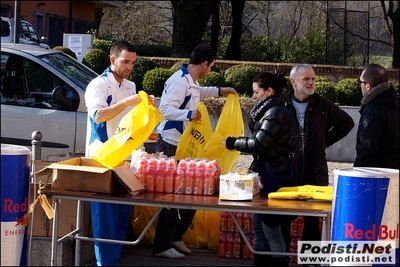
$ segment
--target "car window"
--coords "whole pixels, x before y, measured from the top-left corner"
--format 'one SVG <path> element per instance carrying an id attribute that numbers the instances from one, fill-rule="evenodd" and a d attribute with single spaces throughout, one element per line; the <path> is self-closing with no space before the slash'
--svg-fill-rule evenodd
<path id="1" fill-rule="evenodd" d="M 40 43 L 40 39 L 38 35 L 32 25 L 29 24 L 24 22 L 20 22 L 22 23 L 24 32 L 24 36 L 29 36 L 26 38 L 30 38 L 28 40 L 38 43 Z"/>
<path id="2" fill-rule="evenodd" d="M 53 54 L 48 54 L 38 57 L 40 59 L 67 77 L 76 84 L 85 92 L 87 86 L 90 82 L 92 80 L 98 75 L 92 71 L 87 69 L 84 65 L 80 64 L 75 60 L 69 57 L 63 53 L 51 53 Z"/>
<path id="3" fill-rule="evenodd" d="M 35 108 L 56 109 L 76 111 L 80 102 L 78 92 L 50 71 L 36 63 L 30 60 L 12 55 L 2 54 L 2 62 L 5 61 L 5 75 L 2 81 L 2 89 L 1 104 L 17 105 Z"/>
<path id="4" fill-rule="evenodd" d="M 10 36 L 10 28 L 9 23 L 5 21 L 1 21 L 1 37 L 6 37 Z"/>

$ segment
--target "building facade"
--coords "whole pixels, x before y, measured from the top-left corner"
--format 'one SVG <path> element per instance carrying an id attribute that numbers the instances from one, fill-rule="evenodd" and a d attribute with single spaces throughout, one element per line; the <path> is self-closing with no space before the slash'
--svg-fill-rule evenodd
<path id="1" fill-rule="evenodd" d="M 1 1 L 1 16 L 15 16 L 19 9 L 19 16 L 33 25 L 41 36 L 47 37 L 48 45 L 52 48 L 56 46 L 63 45 L 63 33 L 87 33 L 89 29 L 97 28 L 96 15 L 96 9 L 104 7 L 123 7 L 125 1 Z M 16 7 L 18 3 L 19 8 Z"/>

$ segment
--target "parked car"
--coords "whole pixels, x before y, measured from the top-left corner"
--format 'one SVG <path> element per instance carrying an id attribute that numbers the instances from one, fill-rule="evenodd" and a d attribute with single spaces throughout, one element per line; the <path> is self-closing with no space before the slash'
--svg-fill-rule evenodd
<path id="1" fill-rule="evenodd" d="M 42 133 L 42 140 L 41 159 L 46 160 L 48 155 L 75 153 L 84 153 L 86 136 L 87 112 L 84 99 L 84 95 L 87 84 L 98 75 L 95 72 L 70 56 L 58 50 L 46 49 L 38 46 L 8 43 L 1 43 L 1 143 L 31 146 L 32 133 L 37 130 Z"/>
<path id="2" fill-rule="evenodd" d="M 50 49 L 50 47 L 48 46 L 46 37 L 40 37 L 38 33 L 34 27 L 28 22 L 22 19 L 20 20 L 19 37 L 19 43 L 24 44 L 35 45 Z M 1 17 L 1 43 L 15 43 L 14 36 L 14 18 L 5 17 Z"/>

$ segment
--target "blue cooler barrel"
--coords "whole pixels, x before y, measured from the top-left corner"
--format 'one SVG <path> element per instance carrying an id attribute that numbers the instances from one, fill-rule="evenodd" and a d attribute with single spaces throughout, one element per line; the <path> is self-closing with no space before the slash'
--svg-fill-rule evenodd
<path id="1" fill-rule="evenodd" d="M 29 195 L 30 175 L 31 153 L 28 148 L 21 146 L 1 144 L 1 201 L 2 205 L 1 210 L 1 266 L 27 266 L 28 248 L 27 231 L 27 227 L 29 220 Z"/>
<path id="2" fill-rule="evenodd" d="M 371 256 L 371 260 L 366 266 L 370 265 L 377 266 L 399 266 L 399 170 L 395 169 L 360 167 L 354 167 L 352 168 L 336 169 L 333 171 L 334 177 L 333 185 L 332 228 L 331 237 L 332 241 L 349 241 L 353 242 L 374 241 L 394 241 L 395 247 L 395 261 L 392 265 L 377 263 Z"/>

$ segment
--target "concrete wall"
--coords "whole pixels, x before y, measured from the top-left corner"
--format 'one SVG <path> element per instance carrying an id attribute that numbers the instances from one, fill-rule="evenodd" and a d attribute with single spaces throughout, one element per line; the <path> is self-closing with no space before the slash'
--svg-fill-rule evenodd
<path id="1" fill-rule="evenodd" d="M 312 64 L 312 66 L 317 76 L 325 77 L 331 80 L 334 85 L 339 81 L 345 78 L 359 78 L 360 75 L 364 67 L 345 66 L 328 65 L 324 65 Z M 273 72 L 276 70 L 283 71 L 289 76 L 290 71 L 294 64 L 288 63 L 278 63 L 262 62 L 244 61 L 240 61 L 220 60 L 218 59 L 215 64 L 216 68 L 217 67 L 223 72 L 227 69 L 235 65 L 250 64 L 259 67 L 264 71 Z M 181 58 L 150 57 L 147 57 L 155 62 L 159 64 L 164 68 L 170 68 L 174 64 L 183 59 Z M 400 70 L 399 68 L 388 68 L 389 80 L 399 82 Z"/>

